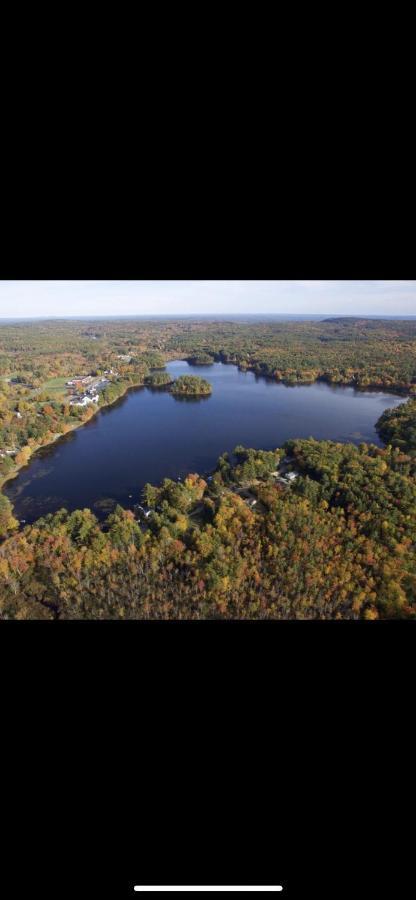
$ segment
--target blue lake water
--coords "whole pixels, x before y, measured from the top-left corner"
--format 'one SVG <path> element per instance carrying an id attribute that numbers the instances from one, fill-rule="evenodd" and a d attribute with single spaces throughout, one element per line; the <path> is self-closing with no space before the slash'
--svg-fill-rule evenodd
<path id="1" fill-rule="evenodd" d="M 305 386 L 288 387 L 220 363 L 205 367 L 192 367 L 182 360 L 168 364 L 167 369 L 176 377 L 182 374 L 198 374 L 211 382 L 213 390 L 211 397 L 198 399 L 176 398 L 167 390 L 134 389 L 114 405 L 103 410 L 86 425 L 47 448 L 43 448 L 4 490 L 14 505 L 15 516 L 30 522 L 40 516 L 63 507 L 71 509 L 90 507 L 100 517 L 107 514 L 116 502 L 131 508 L 141 500 L 141 492 L 145 482 L 158 483 L 165 477 L 178 478 L 190 472 L 205 473 L 212 469 L 221 453 L 232 450 L 238 444 L 256 448 L 272 449 L 281 445 L 289 438 L 304 437 L 358 443 L 365 441 L 380 444 L 374 426 L 384 409 L 398 405 L 405 398 L 378 392 L 360 392 L 348 387 L 334 387 L 321 383 Z"/>

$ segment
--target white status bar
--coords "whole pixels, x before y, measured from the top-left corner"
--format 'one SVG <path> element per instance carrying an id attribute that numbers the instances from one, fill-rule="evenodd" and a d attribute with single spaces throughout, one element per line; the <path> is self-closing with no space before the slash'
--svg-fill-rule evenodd
<path id="1" fill-rule="evenodd" d="M 184 892 L 188 891 L 192 892 L 199 891 L 218 891 L 222 892 L 231 891 L 250 891 L 259 892 L 263 891 L 270 892 L 279 892 L 283 890 L 283 885 L 267 886 L 189 886 L 143 886 L 135 885 L 133 890 L 138 892 L 163 891 L 173 891 Z"/>

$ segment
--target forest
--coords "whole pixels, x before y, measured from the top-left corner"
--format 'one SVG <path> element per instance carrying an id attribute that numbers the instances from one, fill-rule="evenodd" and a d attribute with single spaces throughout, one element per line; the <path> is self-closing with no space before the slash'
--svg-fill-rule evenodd
<path id="1" fill-rule="evenodd" d="M 411 452 L 416 452 L 416 400 L 409 399 L 406 404 L 402 404 L 395 409 L 386 411 L 380 418 L 377 424 L 377 429 L 379 434 L 384 441 L 391 444 L 396 447 L 401 447 Z"/>
<path id="2" fill-rule="evenodd" d="M 214 364 L 214 359 L 212 355 L 204 352 L 200 352 L 188 358 L 189 365 L 199 366 L 198 365 L 204 366 Z"/>
<path id="3" fill-rule="evenodd" d="M 193 360 L 207 353 L 216 360 L 235 363 L 242 369 L 249 369 L 255 372 L 289 384 L 306 384 L 321 379 L 329 383 L 352 385 L 361 389 L 376 388 L 395 390 L 405 393 L 416 393 L 416 321 L 391 321 L 339 318 L 322 322 L 270 323 L 189 323 L 178 333 L 170 336 L 165 345 L 167 352 L 175 351 Z"/>
<path id="4" fill-rule="evenodd" d="M 209 395 L 212 391 L 211 384 L 205 379 L 195 376 L 183 375 L 174 380 L 173 385 L 171 389 L 173 394 L 181 395 L 200 396 L 204 396 Z"/>
<path id="5" fill-rule="evenodd" d="M 145 383 L 147 386 L 156 388 L 161 387 L 165 387 L 172 384 L 174 380 L 169 374 L 168 372 L 162 372 L 164 371 L 150 374 L 145 377 Z"/>
<path id="6" fill-rule="evenodd" d="M 416 606 L 416 322 L 336 319 L 319 322 L 245 324 L 232 322 L 153 321 L 48 322 L 0 326 L 0 482 L 26 464 L 36 449 L 86 421 L 97 411 L 70 404 L 66 382 L 75 378 L 107 376 L 98 406 L 109 405 L 131 387 L 151 382 L 169 359 L 212 359 L 235 363 L 267 377 L 298 384 L 318 380 L 402 392 L 404 403 L 382 415 L 377 426 L 385 447 L 293 439 L 280 448 L 257 450 L 238 446 L 232 454 L 223 454 L 209 478 L 192 472 L 181 482 L 168 480 L 144 488 L 145 519 L 118 506 L 101 524 L 90 510 L 60 511 L 19 529 L 8 499 L 0 492 L 0 617 L 4 619 L 139 618 L 251 618 L 362 619 L 415 618 Z"/>

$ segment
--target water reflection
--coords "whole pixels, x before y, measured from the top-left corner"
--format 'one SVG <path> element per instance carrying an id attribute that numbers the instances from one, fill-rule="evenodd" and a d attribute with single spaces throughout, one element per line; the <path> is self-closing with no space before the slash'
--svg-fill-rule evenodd
<path id="1" fill-rule="evenodd" d="M 211 395 L 190 395 L 192 394 L 187 395 L 183 394 L 184 395 L 173 393 L 171 391 L 171 395 L 174 400 L 181 403 L 198 403 L 206 401 L 211 399 Z"/>
<path id="2" fill-rule="evenodd" d="M 161 385 L 146 385 L 146 389 L 151 393 L 155 393 L 157 394 L 163 392 L 170 392 L 172 383 L 171 381 L 170 383 Z"/>

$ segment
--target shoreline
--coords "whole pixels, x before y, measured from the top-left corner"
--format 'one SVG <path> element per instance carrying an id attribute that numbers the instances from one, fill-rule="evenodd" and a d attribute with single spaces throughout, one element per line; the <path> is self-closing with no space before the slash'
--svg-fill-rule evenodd
<path id="1" fill-rule="evenodd" d="M 352 388 L 358 392 L 381 393 L 389 394 L 396 396 L 411 398 L 416 398 L 416 393 L 412 393 L 410 385 L 384 385 L 373 382 L 367 385 L 360 385 L 355 380 L 343 381 L 333 381 L 327 374 L 321 374 L 312 380 L 306 381 L 291 381 L 286 378 L 278 378 L 267 373 L 257 371 L 255 365 L 242 367 L 238 362 L 229 362 L 221 359 L 216 361 L 220 362 L 225 365 L 236 365 L 239 371 L 252 373 L 257 377 L 264 378 L 275 383 L 284 385 L 288 387 L 306 387 L 321 383 L 327 384 L 330 387 L 347 387 Z"/>
<path id="2" fill-rule="evenodd" d="M 224 365 L 233 365 L 241 372 L 250 372 L 260 378 L 290 387 L 305 387 L 320 383 L 324 383 L 331 387 L 352 387 L 360 393 L 365 392 L 379 392 L 398 397 L 403 397 L 404 403 L 406 398 L 410 399 L 415 396 L 406 388 L 391 387 L 387 388 L 380 385 L 375 385 L 360 387 L 355 382 L 332 382 L 326 377 L 321 375 L 309 382 L 302 382 L 288 383 L 283 379 L 276 378 L 266 373 L 257 372 L 254 367 L 249 366 L 241 368 L 239 363 L 235 361 L 228 361 L 214 356 L 214 362 Z M 6 475 L 0 481 L 0 494 L 7 483 L 16 479 L 25 467 L 29 467 L 32 461 L 40 451 L 52 446 L 60 440 L 64 440 L 71 433 L 85 426 L 97 416 L 100 412 L 110 408 L 125 397 L 131 389 L 142 389 L 155 390 L 154 386 L 143 384 L 126 384 L 122 393 L 109 402 L 95 408 L 89 418 L 84 421 L 76 421 L 65 433 L 61 432 L 57 433 L 46 443 L 35 446 L 28 461 L 17 467 Z M 205 394 L 196 394 L 176 393 L 176 397 L 183 398 L 209 398 L 212 392 Z M 194 368 L 186 356 L 176 357 L 166 359 L 165 366 L 175 362 L 188 362 L 189 368 Z M 175 396 L 170 384 L 161 386 L 166 388 Z M 19 526 L 15 532 L 24 527 L 22 521 L 18 520 Z M 386 446 L 385 441 L 378 435 L 381 440 L 381 445 Z M 13 513 L 14 505 L 8 497 L 11 504 Z M 211 470 L 204 474 L 212 474 Z"/>
<path id="3" fill-rule="evenodd" d="M 25 467 L 29 467 L 33 459 L 38 452 L 57 443 L 59 439 L 64 439 L 73 432 L 87 425 L 101 411 L 112 406 L 118 401 L 124 398 L 128 391 L 132 389 L 144 388 L 147 386 L 144 384 L 128 384 L 122 394 L 110 401 L 100 406 L 97 405 L 91 416 L 86 421 L 78 421 L 65 432 L 56 433 L 51 440 L 46 443 L 35 446 L 27 462 L 17 467 L 13 471 L 9 473 L 0 480 L 0 492 L 2 492 L 5 484 L 15 479 Z"/>
<path id="4" fill-rule="evenodd" d="M 226 361 L 220 358 L 216 360 L 214 356 L 214 361 L 227 365 L 235 365 L 239 371 L 248 371 L 260 377 L 278 384 L 283 384 L 289 387 L 303 387 L 325 382 L 328 386 L 341 387 L 351 387 L 360 392 L 380 392 L 411 399 L 414 395 L 410 393 L 409 388 L 401 387 L 384 388 L 383 386 L 374 384 L 360 388 L 355 382 L 332 382 L 325 376 L 319 375 L 314 381 L 289 383 L 283 379 L 279 379 L 265 373 L 258 373 L 253 366 L 240 368 L 239 362 Z M 70 433 L 86 425 L 101 411 L 112 406 L 126 395 L 129 390 L 136 388 L 152 388 L 144 383 L 135 385 L 131 384 L 127 385 L 123 393 L 110 402 L 96 408 L 92 415 L 85 421 L 76 422 L 66 433 L 59 432 L 48 442 L 35 447 L 28 461 L 5 476 L 0 481 L 0 493 L 5 484 L 15 479 L 22 470 L 29 465 L 33 457 L 42 449 L 51 446 L 60 439 L 64 439 Z M 167 359 L 166 365 L 173 362 L 188 362 L 187 357 L 176 357 L 172 359 Z M 189 395 L 182 394 L 182 396 L 210 396 L 210 394 L 198 395 Z"/>

